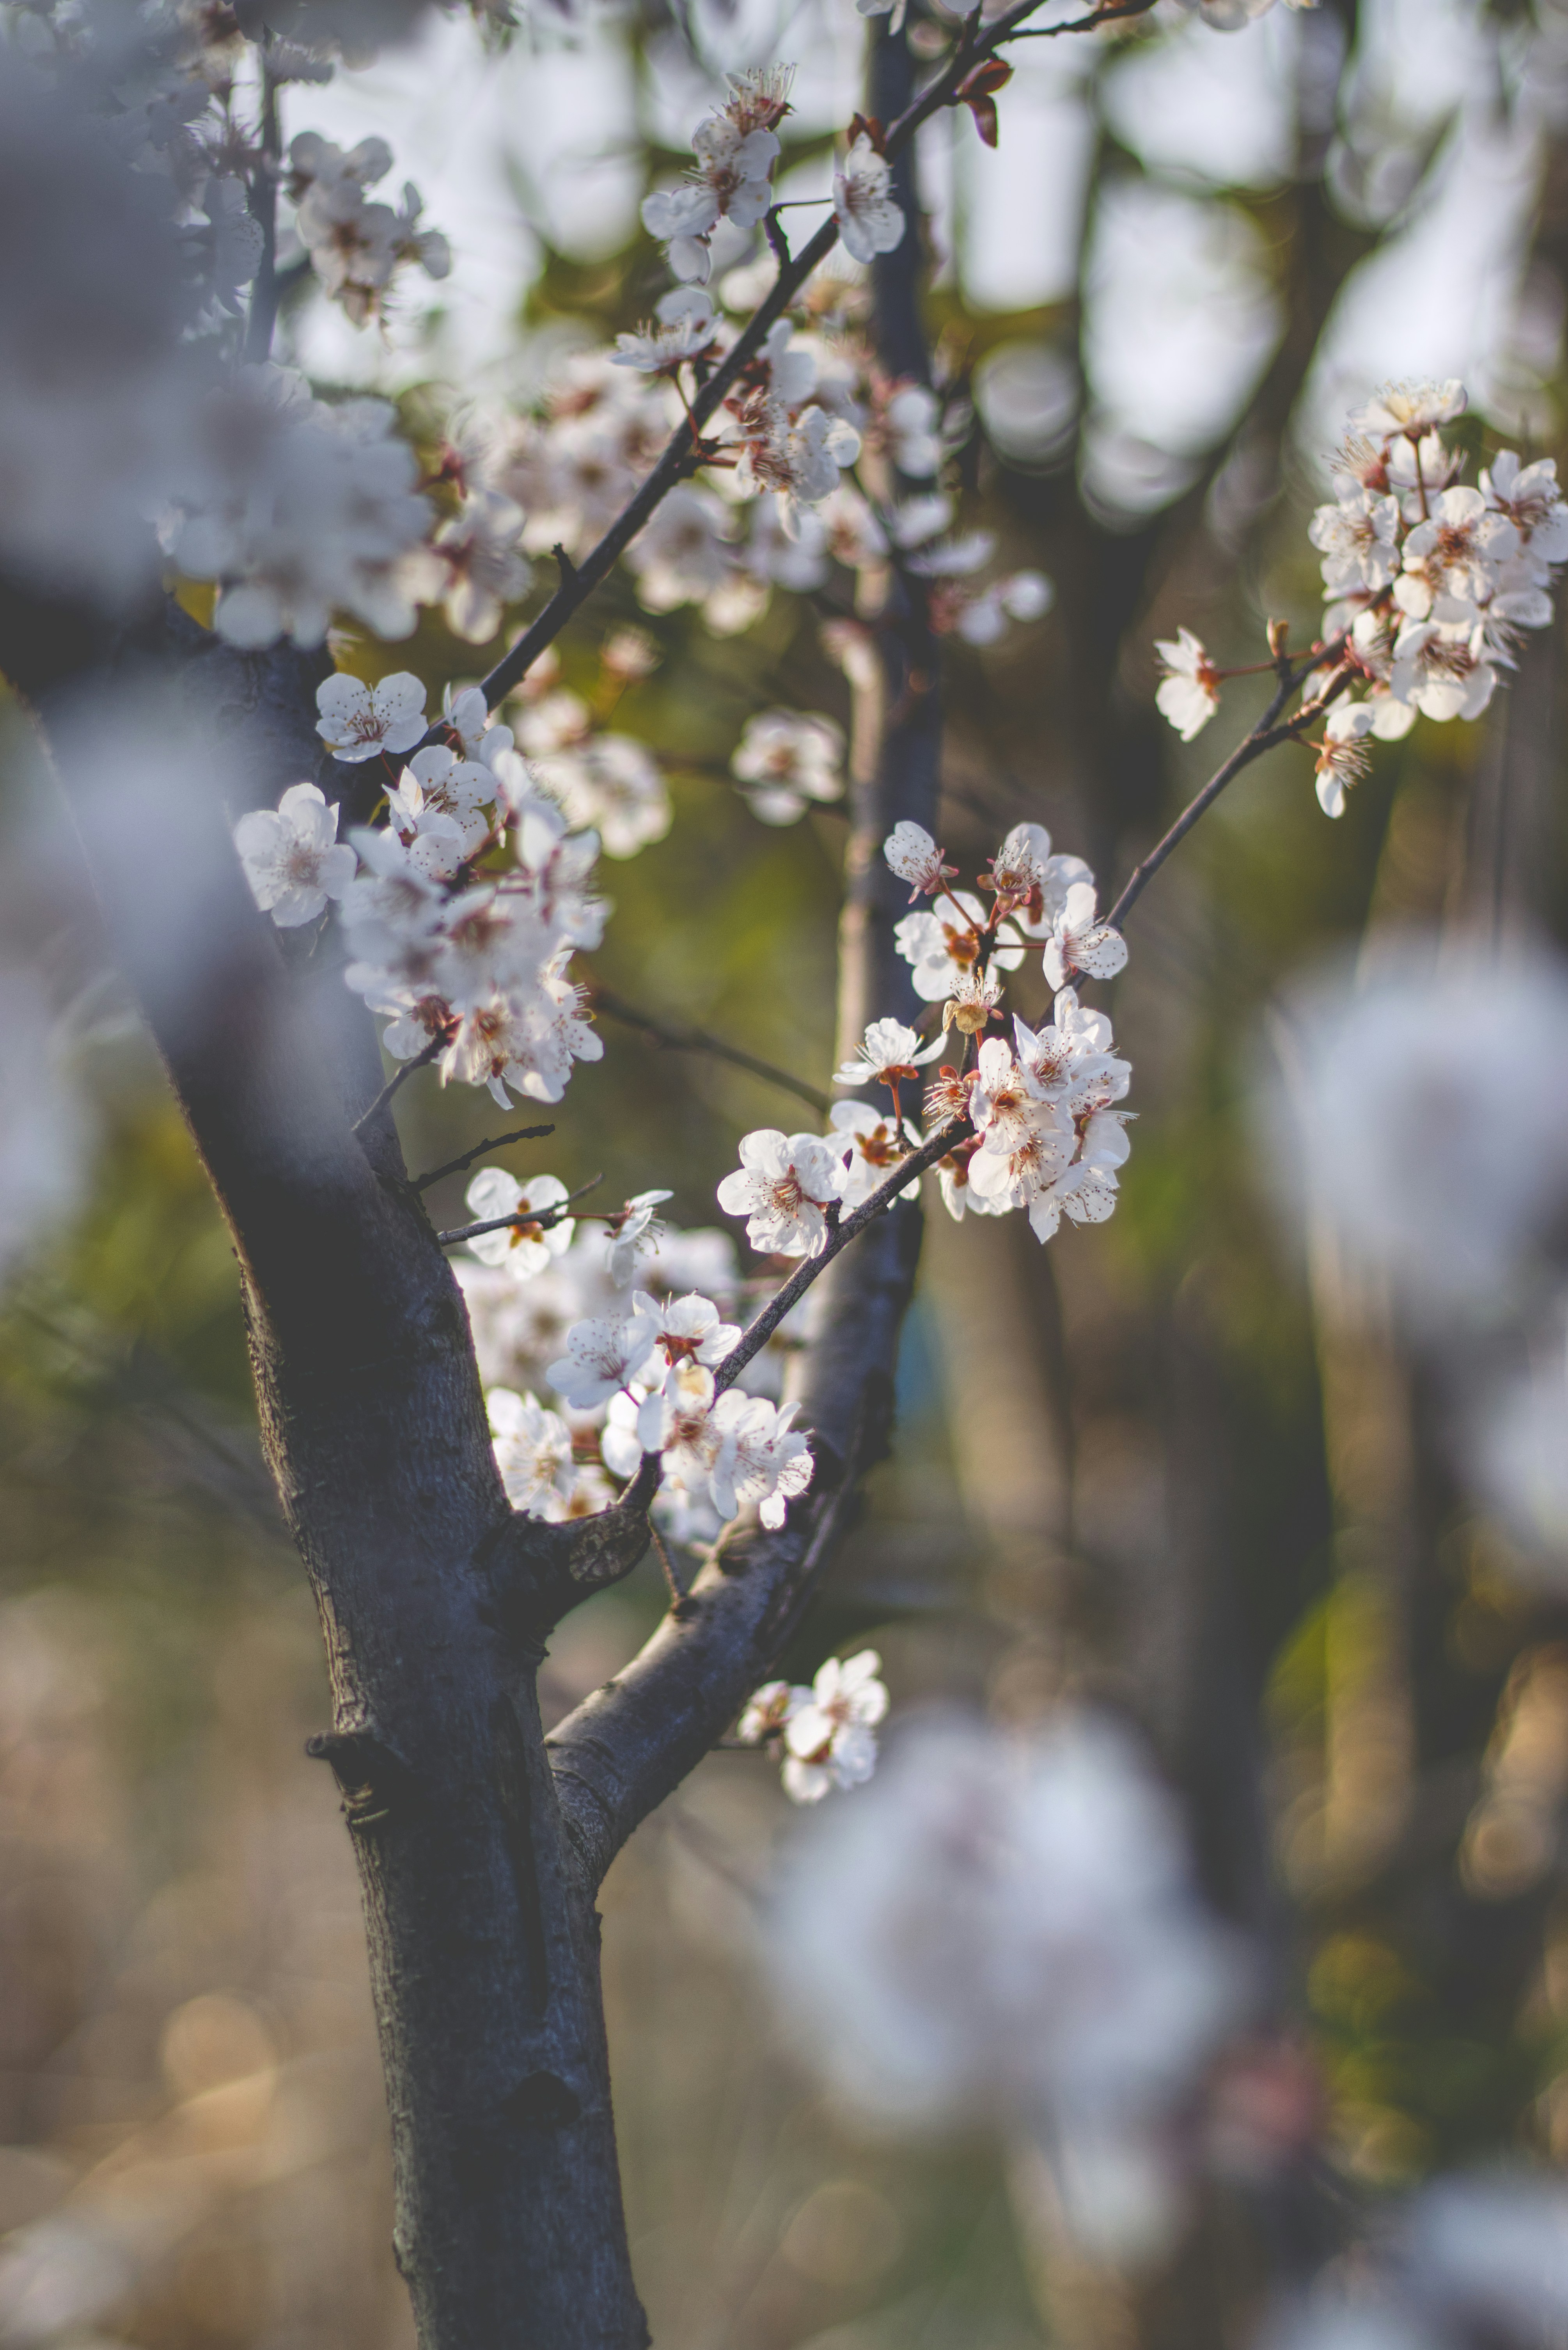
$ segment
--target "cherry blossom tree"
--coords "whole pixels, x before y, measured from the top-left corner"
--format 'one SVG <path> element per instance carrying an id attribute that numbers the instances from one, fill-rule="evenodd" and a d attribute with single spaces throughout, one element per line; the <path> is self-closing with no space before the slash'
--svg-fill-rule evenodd
<path id="1" fill-rule="evenodd" d="M 336 1775 L 360 1873 L 397 2168 L 396 2253 L 428 2346 L 644 2342 L 621 2207 L 598 1969 L 597 1890 L 625 1840 L 724 1736 L 774 1753 L 794 1802 L 842 1812 L 836 1850 L 780 1943 L 798 2009 L 878 2099 L 959 2114 L 999 2101 L 1075 2199 L 1160 2235 L 1170 2132 L 1204 2080 L 1246 1968 L 1196 1896 L 1146 1762 L 1089 1718 L 1009 1760 L 985 1737 L 911 1745 L 869 1796 L 889 1695 L 874 1649 L 825 1661 L 808 1688 L 774 1669 L 892 1437 L 894 1376 L 921 1247 L 924 1175 L 954 1221 L 1018 1215 L 1036 1244 L 1114 1215 L 1135 1076 L 1094 993 L 1127 966 L 1143 893 L 1221 793 L 1268 753 L 1293 758 L 1336 819 L 1383 743 L 1482 714 L 1552 606 L 1568 523 L 1551 461 L 1492 446 L 1469 480 L 1460 382 L 1367 387 L 1312 526 L 1328 605 L 1308 644 L 1272 619 L 1245 662 L 1219 661 L 1183 619 L 1160 640 L 1158 708 L 1188 743 L 1220 717 L 1232 679 L 1266 676 L 1267 707 L 1125 879 L 1023 820 L 971 871 L 942 839 L 943 654 L 1041 625 L 1054 591 L 1038 572 L 997 573 L 987 536 L 958 527 L 968 403 L 925 337 L 916 133 L 960 109 L 995 143 L 1017 40 L 1085 41 L 1147 13 L 1153 0 L 1102 0 L 1075 16 L 1027 0 L 912 37 L 900 9 L 869 16 L 863 109 L 841 128 L 826 216 L 798 242 L 774 184 L 792 90 L 787 61 L 739 71 L 691 133 L 691 164 L 641 207 L 670 279 L 646 321 L 568 362 L 541 404 L 444 415 L 432 453 L 388 402 L 328 399 L 272 358 L 280 305 L 307 285 L 361 329 L 452 256 L 410 184 L 395 205 L 372 197 L 396 160 L 379 136 L 345 151 L 308 128 L 309 89 L 339 54 L 414 12 L 306 0 L 287 8 L 26 11 L 0 60 L 1 171 L 34 237 L 5 265 L 14 493 L 0 521 L 0 659 L 49 745 L 103 908 L 234 1239 L 265 1454 L 320 1608 L 336 1718 L 312 1747 Z M 554 646 L 621 565 L 646 614 L 697 608 L 718 635 L 751 626 L 772 598 L 844 590 L 833 625 L 855 723 L 758 703 L 730 771 L 763 824 L 846 802 L 835 1100 L 816 1128 L 745 1133 L 716 1202 L 771 1267 L 760 1304 L 660 1219 L 667 1167 L 616 1204 L 480 1166 L 462 1226 L 437 1230 L 423 1193 L 519 1134 L 410 1175 L 396 1115 L 408 1079 L 482 1088 L 533 1138 L 569 1118 L 576 1073 L 606 1053 L 580 972 L 611 920 L 597 860 L 632 858 L 674 820 L 659 763 L 606 720 L 649 656 L 634 630 L 607 642 L 597 703 L 558 683 Z M 535 1677 L 564 1617 L 632 1573 L 653 1544 L 671 1585 L 665 1618 L 635 1660 L 545 1735 Z M 342 621 L 395 646 L 431 611 L 476 646 L 523 604 L 530 614 L 478 687 L 449 682 L 437 712 L 411 670 L 368 682 L 335 666 Z M 951 1876 L 952 1945 L 930 1948 L 905 2002 L 929 2062 L 910 2072 L 888 1971 L 902 1914 L 889 1856 L 906 1835 Z M 1352 1192 L 1364 1232 L 1397 1186 L 1388 1130 L 1338 1108 L 1368 1160 Z M 764 276 L 743 305 L 710 291 L 721 227 L 761 233 Z M 574 1308 L 547 1358 L 522 1326 L 546 1280 Z M 965 1975 L 990 1985 L 979 2023 L 943 2044 Z M 1045 982 L 1051 1015 L 1031 1027 L 1008 996 L 1025 968 Z M 1216 33 L 1263 14 L 1269 0 L 1200 0 Z M 39 1132 L 70 1120 L 39 1057 Z M 1270 383 L 1276 442 L 1303 354 Z M 44 1187 L 23 1162 L 6 1213 Z M 783 1386 L 774 1341 L 799 1338 Z"/>

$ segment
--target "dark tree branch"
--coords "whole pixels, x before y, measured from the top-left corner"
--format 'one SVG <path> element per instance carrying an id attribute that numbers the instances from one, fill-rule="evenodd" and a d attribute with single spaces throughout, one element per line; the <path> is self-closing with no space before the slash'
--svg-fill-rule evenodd
<path id="1" fill-rule="evenodd" d="M 357 1135 L 388 1107 L 403 1084 L 417 1070 L 430 1065 L 446 1046 L 446 1035 L 437 1033 L 418 1054 L 400 1065 L 369 1106 L 355 1122 L 352 1131 Z"/>
<path id="2" fill-rule="evenodd" d="M 826 1117 L 831 1106 L 831 1097 L 788 1072 L 701 1028 L 679 1025 L 637 1009 L 611 992 L 595 983 L 590 993 L 594 1010 L 650 1036 L 670 1050 L 707 1055 L 724 1061 L 800 1098 Z"/>
<path id="3" fill-rule="evenodd" d="M 604 1180 L 601 1172 L 548 1208 L 540 1210 L 523 1209 L 510 1215 L 473 1222 L 462 1227 L 437 1233 L 436 1238 L 441 1248 L 452 1246 L 489 1232 L 524 1226 L 537 1230 L 549 1229 L 564 1220 L 571 1204 L 597 1188 Z"/>
<path id="4" fill-rule="evenodd" d="M 556 1131 L 554 1124 L 542 1124 L 515 1130 L 498 1138 L 485 1139 L 448 1162 L 413 1180 L 413 1190 L 422 1191 L 449 1175 L 462 1171 L 477 1159 L 486 1154 L 522 1140 L 547 1137 Z"/>

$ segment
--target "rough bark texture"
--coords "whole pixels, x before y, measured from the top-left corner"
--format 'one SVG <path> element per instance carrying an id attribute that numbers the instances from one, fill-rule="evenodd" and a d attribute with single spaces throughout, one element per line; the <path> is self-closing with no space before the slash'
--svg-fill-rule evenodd
<path id="1" fill-rule="evenodd" d="M 358 1863 L 393 2136 L 397 2246 L 424 2350 L 635 2350 L 648 2336 L 630 2279 L 614 2146 L 592 1898 L 564 1846 L 534 1693 L 538 1646 L 520 1628 L 561 1598 L 564 1545 L 515 1522 L 498 1482 L 461 1295 L 403 1169 L 389 1117 L 358 1141 L 349 1128 L 381 1083 L 372 1027 L 331 967 L 320 973 L 254 912 L 212 802 L 178 812 L 193 840 L 189 856 L 149 858 L 136 844 L 160 813 L 132 797 L 119 824 L 95 790 L 102 757 L 95 712 L 182 681 L 172 700 L 215 712 L 218 795 L 234 806 L 266 798 L 317 764 L 310 664 L 287 652 L 247 660 L 171 615 L 137 664 L 71 681 L 27 658 L 25 635 L 6 633 L 5 666 L 34 695 L 75 806 L 107 917 L 234 1234 L 266 1455 L 318 1601 L 334 1693 L 334 1727 L 313 1747 L 336 1771 Z M 192 937 L 193 903 L 203 910 L 193 956 L 166 949 Z M 525 1582 L 541 1586 L 532 1612 L 516 1604 Z"/>

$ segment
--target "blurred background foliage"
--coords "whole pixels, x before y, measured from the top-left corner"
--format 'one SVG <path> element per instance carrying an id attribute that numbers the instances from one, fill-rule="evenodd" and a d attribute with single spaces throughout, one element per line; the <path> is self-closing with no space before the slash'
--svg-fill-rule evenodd
<path id="1" fill-rule="evenodd" d="M 1560 1822 L 1568 1779 L 1568 1618 L 1459 1497 L 1421 1377 L 1366 1299 L 1339 1295 L 1275 1224 L 1260 1185 L 1251 1090 L 1281 984 L 1330 951 L 1363 955 L 1409 922 L 1565 931 L 1559 649 L 1539 639 L 1485 722 L 1384 744 L 1340 825 L 1323 820 L 1301 753 L 1249 772 L 1139 907 L 1114 1007 L 1139 1120 L 1115 1221 L 1036 1248 L 1019 1219 L 953 1228 L 936 1209 L 900 1377 L 900 1440 L 786 1667 L 797 1678 L 846 1638 L 876 1640 L 898 1707 L 960 1693 L 1022 1721 L 1086 1688 L 1130 1708 L 1188 1795 L 1210 1892 L 1272 1951 L 1273 1999 L 1317 2074 L 1332 2191 L 1351 2199 L 1506 2147 L 1568 2158 L 1568 1921 Z M 411 2338 L 389 2252 L 385 2134 L 349 1856 L 327 1777 L 302 1753 L 327 1700 L 310 1608 L 259 1462 L 227 1236 L 101 943 L 62 822 L 8 710 L 6 920 L 66 978 L 101 1131 L 92 1204 L 29 1268 L 0 1319 L 0 2230 L 48 2215 L 79 2238 L 70 2306 L 16 2303 L 0 2340 L 157 2350 L 391 2350 Z M 1270 615 L 1312 640 L 1319 585 L 1303 529 L 1339 410 L 1381 375 L 1466 372 L 1473 445 L 1558 446 L 1568 135 L 1555 109 L 1568 28 L 1552 7 L 1327 0 L 1223 42 L 1172 9 L 1077 57 L 1032 57 L 1002 103 L 1004 206 L 963 120 L 923 157 L 934 274 L 927 317 L 942 364 L 978 393 L 964 514 L 1056 583 L 1054 614 L 985 653 L 955 645 L 948 669 L 945 838 L 969 873 L 1025 815 L 1118 879 L 1251 714 L 1245 683 L 1201 743 L 1183 749 L 1154 715 L 1152 639 L 1185 620 L 1224 659 L 1258 660 Z M 774 2039 L 753 1967 L 771 1848 L 790 1825 L 765 1762 L 715 1754 L 617 1863 L 604 1904 L 618 2107 L 637 2269 L 658 2342 L 696 2350 L 1020 2350 L 1044 2343 L 1199 2345 L 1233 2337 L 1249 2306 L 1246 2259 L 1224 2288 L 1096 2279 L 1015 2217 L 993 2147 L 871 2137 L 837 2118 Z M 779 593 L 751 632 L 715 639 L 694 612 L 645 616 L 620 573 L 560 646 L 561 681 L 592 699 L 606 635 L 635 621 L 659 654 L 615 713 L 660 757 L 676 809 L 669 837 L 604 873 L 615 914 L 591 978 L 644 1013 L 719 1033 L 821 1088 L 831 1067 L 841 813 L 763 827 L 727 779 L 745 717 L 771 704 L 849 716 L 810 600 Z M 639 324 L 665 280 L 631 206 L 674 154 L 705 83 L 659 7 L 538 26 L 483 66 L 507 91 L 509 217 L 472 219 L 512 267 L 515 307 L 466 347 L 439 309 L 354 357 L 431 431 L 431 375 L 526 390 L 557 351 Z M 606 1058 L 576 1074 L 549 1140 L 501 1157 L 619 1197 L 667 1184 L 672 1222 L 708 1226 L 740 1132 L 808 1117 L 766 1082 L 605 1019 Z M 854 20 L 708 11 L 697 29 L 708 60 L 814 57 L 785 166 L 817 177 L 853 100 Z M 465 140 L 462 93 L 435 93 L 452 27 L 299 106 L 335 136 L 372 120 L 398 146 Z M 651 1565 L 562 1627 L 545 1678 L 557 1713 L 618 1666 L 656 1620 L 662 1587 Z M 421 1076 L 398 1103 L 410 1168 L 435 1165 L 497 1127 L 493 1107 Z M 409 644 L 338 643 L 339 663 L 369 676 L 411 666 L 435 692 L 488 665 L 429 614 Z M 577 163 L 630 189 L 582 247 L 548 186 L 569 70 Z M 300 315 L 298 348 L 320 377 L 350 369 L 325 327 Z M 421 160 L 426 202 L 462 254 L 465 224 Z M 439 1222 L 460 1218 L 457 1178 L 431 1194 Z"/>

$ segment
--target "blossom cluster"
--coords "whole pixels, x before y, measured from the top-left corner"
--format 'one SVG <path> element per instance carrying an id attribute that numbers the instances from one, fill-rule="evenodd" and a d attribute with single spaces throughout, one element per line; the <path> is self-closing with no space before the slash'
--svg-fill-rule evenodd
<path id="1" fill-rule="evenodd" d="M 418 750 L 395 772 L 392 762 L 427 733 L 423 686 L 404 671 L 371 686 L 337 673 L 318 689 L 318 733 L 342 762 L 380 759 L 387 773 L 385 826 L 358 829 L 348 846 L 337 841 L 337 813 L 313 784 L 293 785 L 275 809 L 242 817 L 234 837 L 256 901 L 283 928 L 316 920 L 336 899 L 350 951 L 346 980 L 373 1010 L 391 1016 L 381 1041 L 400 1060 L 438 1051 L 441 1078 L 485 1086 L 504 1107 L 514 1092 L 547 1102 L 560 1099 L 576 1060 L 600 1058 L 603 1045 L 582 1016 L 579 990 L 566 973 L 574 951 L 599 942 L 606 910 L 588 888 L 599 845 L 593 832 L 570 832 L 559 806 L 538 791 L 506 728 L 491 725 L 483 694 L 474 688 L 447 698 L 438 742 Z"/>
<path id="2" fill-rule="evenodd" d="M 369 136 L 347 152 L 317 133 L 298 133 L 290 143 L 286 190 L 296 207 L 295 230 L 318 280 L 357 326 L 377 317 L 399 264 L 417 263 L 431 279 L 444 279 L 451 268 L 451 249 L 441 233 L 419 228 L 421 201 L 411 182 L 405 183 L 399 207 L 366 201 L 366 190 L 386 176 L 392 164 L 391 149 L 379 138 Z"/>
<path id="3" fill-rule="evenodd" d="M 1320 554 L 1326 597 L 1317 670 L 1306 680 L 1303 717 L 1324 716 L 1324 733 L 1314 741 L 1318 798 L 1327 816 L 1343 815 L 1348 789 L 1367 769 L 1367 738 L 1399 739 L 1423 714 L 1439 722 L 1477 719 L 1490 703 L 1501 669 L 1515 667 L 1523 631 L 1550 626 L 1556 569 L 1568 556 L 1568 513 L 1551 458 L 1524 465 L 1512 451 L 1499 452 L 1473 486 L 1460 483 L 1465 453 L 1442 435 L 1468 406 L 1461 382 L 1387 386 L 1350 416 L 1346 442 L 1334 461 L 1337 495 L 1316 509 L 1308 535 Z M 1184 740 L 1192 740 L 1218 709 L 1223 675 L 1199 639 L 1186 629 L 1156 647 L 1166 671 L 1156 701 Z"/>
<path id="4" fill-rule="evenodd" d="M 1102 1222 L 1115 1210 L 1118 1170 L 1129 1153 L 1122 1100 L 1130 1086 L 1130 1065 L 1116 1054 L 1110 1018 L 1079 1001 L 1078 980 L 1112 978 L 1127 960 L 1123 937 L 1098 918 L 1093 875 L 1080 858 L 1054 853 L 1044 827 L 1021 824 L 1007 836 L 979 886 L 992 897 L 989 913 L 979 896 L 950 887 L 956 875 L 922 827 L 902 823 L 884 845 L 888 866 L 931 906 L 904 917 L 894 933 L 919 996 L 942 1007 L 940 1025 L 929 1042 L 896 1019 L 873 1022 L 855 1056 L 835 1075 L 843 1087 L 884 1088 L 892 1097 L 888 1113 L 858 1099 L 834 1105 L 826 1137 L 763 1128 L 742 1139 L 739 1168 L 721 1182 L 717 1200 L 727 1213 L 746 1217 L 750 1244 L 769 1255 L 805 1257 L 821 1253 L 836 1223 L 890 1180 L 922 1136 L 904 1111 L 903 1096 L 956 1031 L 957 1061 L 942 1065 L 925 1099 L 929 1134 L 963 1120 L 967 1130 L 938 1165 L 942 1198 L 953 1217 L 1024 1211 L 1037 1239 L 1053 1237 L 1064 1212 L 1074 1222 Z M 1003 974 L 1022 966 L 1032 943 L 1040 944 L 1044 974 L 1054 995 L 1051 1020 L 1034 1028 L 1014 1014 L 1011 1039 L 984 1032 L 1002 1016 Z"/>
<path id="5" fill-rule="evenodd" d="M 860 1785 L 873 1775 L 877 1760 L 876 1727 L 887 1714 L 889 1694 L 880 1677 L 881 1660 L 877 1652 L 868 1648 L 844 1660 L 829 1658 L 808 1687 L 774 1679 L 759 1687 L 737 1722 L 736 1736 L 741 1744 L 774 1746 L 781 1752 L 784 1791 L 797 1804 L 818 1803 L 831 1789 Z"/>

